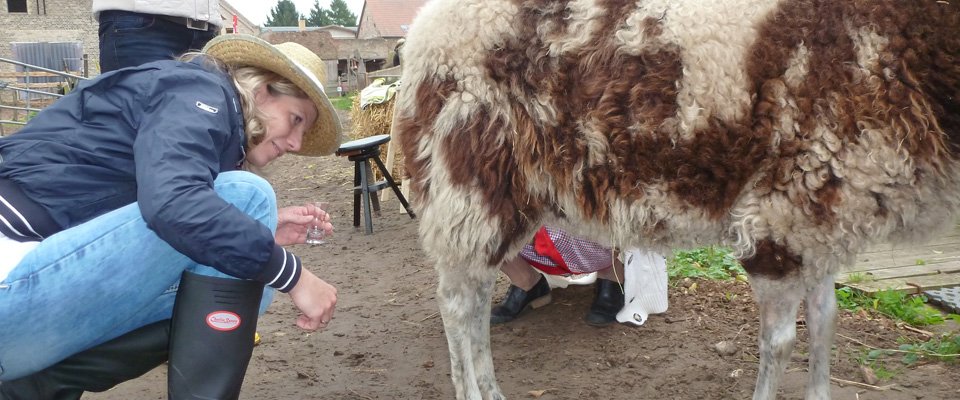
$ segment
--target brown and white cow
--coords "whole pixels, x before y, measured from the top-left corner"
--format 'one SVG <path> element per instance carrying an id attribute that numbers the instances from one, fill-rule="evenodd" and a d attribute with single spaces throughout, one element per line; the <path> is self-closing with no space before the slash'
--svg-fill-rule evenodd
<path id="1" fill-rule="evenodd" d="M 733 246 L 747 270 L 761 314 L 760 369 L 754 399 L 773 399 L 796 337 L 795 318 L 800 302 L 805 300 L 811 345 L 808 399 L 829 399 L 829 362 L 836 309 L 833 287 L 835 274 L 870 243 L 918 241 L 954 222 L 960 201 L 960 2 L 951 0 L 433 0 L 420 11 L 407 38 L 396 125 L 421 222 L 419 237 L 439 272 L 438 296 L 450 351 L 454 385 L 459 399 L 501 399 L 489 346 L 490 300 L 499 264 L 514 255 L 542 224 L 557 226 L 612 246 L 660 249 L 717 243 Z"/>

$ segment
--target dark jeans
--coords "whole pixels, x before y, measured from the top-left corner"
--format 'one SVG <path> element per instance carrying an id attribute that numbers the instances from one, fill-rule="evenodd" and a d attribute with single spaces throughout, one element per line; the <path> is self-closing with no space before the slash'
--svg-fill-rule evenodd
<path id="1" fill-rule="evenodd" d="M 186 52 L 200 49 L 220 31 L 212 24 L 207 31 L 191 29 L 183 25 L 150 14 L 113 10 L 107 10 L 99 13 L 100 71 L 104 72 L 154 61 L 172 59 Z"/>

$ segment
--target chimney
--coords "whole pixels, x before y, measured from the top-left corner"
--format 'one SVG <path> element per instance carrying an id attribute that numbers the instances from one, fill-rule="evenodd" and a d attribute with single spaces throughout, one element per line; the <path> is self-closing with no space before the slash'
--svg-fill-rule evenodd
<path id="1" fill-rule="evenodd" d="M 302 19 L 301 18 L 298 22 L 299 30 L 301 32 L 305 31 L 306 23 L 306 21 Z"/>

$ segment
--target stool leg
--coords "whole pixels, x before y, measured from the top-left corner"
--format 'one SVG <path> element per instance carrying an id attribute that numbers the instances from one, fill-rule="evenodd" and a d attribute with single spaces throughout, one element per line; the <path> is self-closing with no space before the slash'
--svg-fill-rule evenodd
<path id="1" fill-rule="evenodd" d="M 379 197 L 378 193 L 379 189 L 370 189 L 373 215 L 377 217 L 382 217 L 381 213 Z M 369 162 L 365 164 L 366 170 L 366 174 L 369 180 L 374 181 L 371 185 L 377 185 L 370 163 Z M 377 157 L 373 157 L 373 159 L 378 159 Z"/>
<path id="2" fill-rule="evenodd" d="M 377 156 L 374 160 L 384 176 L 387 182 L 401 203 L 408 214 L 412 219 L 415 218 L 415 215 L 399 188 L 386 167 Z"/>
<path id="3" fill-rule="evenodd" d="M 369 169 L 369 164 L 367 158 L 362 161 L 363 165 L 360 170 L 361 178 L 361 187 L 364 206 L 365 230 L 366 234 L 372 234 L 373 229 L 372 226 L 371 205 L 370 198 L 369 177 L 367 172 Z"/>
<path id="4" fill-rule="evenodd" d="M 353 225 L 356 230 L 360 225 L 361 194 L 362 187 L 361 184 L 361 161 L 355 161 L 354 193 Z"/>

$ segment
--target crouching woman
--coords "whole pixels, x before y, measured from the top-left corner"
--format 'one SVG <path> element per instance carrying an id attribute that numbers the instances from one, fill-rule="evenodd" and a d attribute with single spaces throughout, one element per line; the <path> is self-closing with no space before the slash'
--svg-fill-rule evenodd
<path id="1" fill-rule="evenodd" d="M 332 231 L 327 212 L 310 205 L 278 209 L 271 185 L 253 173 L 288 152 L 314 157 L 334 152 L 339 143 L 342 127 L 321 86 L 325 64 L 309 50 L 292 42 L 274 46 L 247 35 L 224 35 L 210 42 L 202 52 L 180 60 L 160 61 L 107 73 L 87 82 L 40 113 L 17 134 L 0 139 L 0 362 L 0 399 L 76 399 L 85 391 L 98 391 L 143 374 L 169 358 L 169 398 L 236 398 L 251 354 L 257 318 L 271 302 L 275 290 L 288 294 L 301 313 L 297 325 L 309 331 L 326 327 L 335 313 L 336 289 L 302 266 L 299 258 L 282 246 L 304 242 L 306 227 L 318 218 L 328 233 Z"/>

